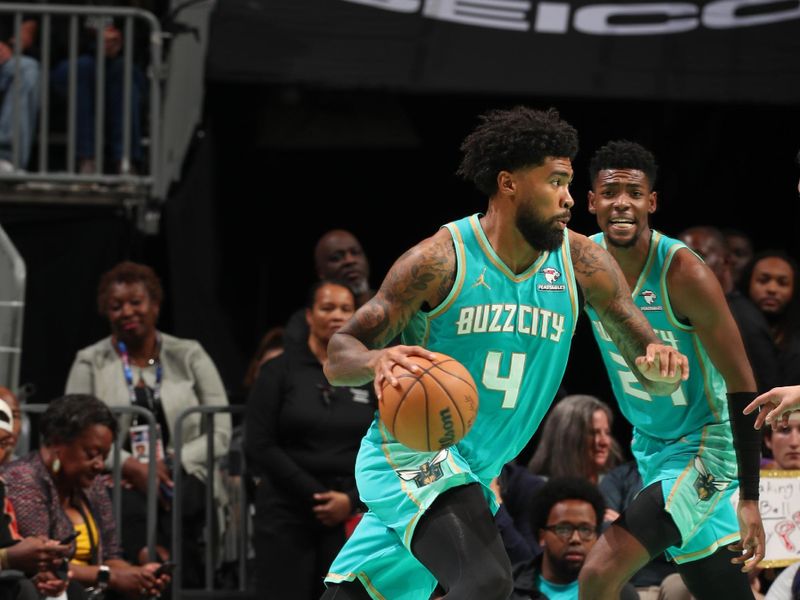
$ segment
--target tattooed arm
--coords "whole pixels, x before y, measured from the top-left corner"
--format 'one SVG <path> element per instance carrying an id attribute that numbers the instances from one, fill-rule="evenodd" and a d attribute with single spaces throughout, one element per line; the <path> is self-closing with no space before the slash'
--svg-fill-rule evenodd
<path id="1" fill-rule="evenodd" d="M 421 356 L 431 359 L 433 354 L 421 347 L 397 345 L 382 349 L 404 329 L 412 317 L 424 305 L 435 308 L 447 295 L 454 282 L 456 267 L 455 251 L 450 233 L 443 228 L 433 236 L 416 245 L 399 258 L 388 272 L 377 294 L 359 309 L 354 315 L 332 338 L 328 347 L 328 360 L 323 370 L 333 385 L 361 385 L 375 378 L 375 386 L 378 397 L 386 379 L 394 386 L 397 382 L 390 372 L 395 363 L 415 372 L 419 368 L 408 360 L 408 356 Z"/>
<path id="2" fill-rule="evenodd" d="M 681 368 L 681 378 L 685 380 L 688 376 L 688 360 L 672 347 L 661 344 L 648 321 L 632 301 L 630 289 L 618 264 L 606 250 L 584 236 L 570 231 L 571 256 L 577 281 L 583 290 L 586 300 L 597 312 L 606 330 L 633 373 L 648 392 L 655 395 L 669 395 L 676 389 L 679 381 L 675 376 L 677 367 Z"/>

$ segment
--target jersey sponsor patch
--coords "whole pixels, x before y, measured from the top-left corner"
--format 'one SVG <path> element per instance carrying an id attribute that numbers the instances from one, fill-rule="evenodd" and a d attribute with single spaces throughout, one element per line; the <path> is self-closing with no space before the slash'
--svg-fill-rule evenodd
<path id="1" fill-rule="evenodd" d="M 644 312 L 651 311 L 663 311 L 663 306 L 655 304 L 657 297 L 656 293 L 649 289 L 645 289 L 639 294 L 644 300 L 646 304 L 645 306 L 641 306 L 640 310 Z"/>
<path id="2" fill-rule="evenodd" d="M 556 269 L 552 267 L 546 267 L 539 272 L 545 277 L 546 283 L 537 285 L 537 289 L 541 291 L 564 291 L 566 288 L 564 284 L 557 284 L 556 282 L 560 279 L 562 274 Z"/>

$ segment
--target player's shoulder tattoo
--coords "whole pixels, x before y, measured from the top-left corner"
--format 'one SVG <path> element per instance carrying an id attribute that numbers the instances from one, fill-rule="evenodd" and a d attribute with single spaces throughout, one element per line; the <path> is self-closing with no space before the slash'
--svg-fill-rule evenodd
<path id="1" fill-rule="evenodd" d="M 449 292 L 455 279 L 456 264 L 455 251 L 452 240 L 448 237 L 438 235 L 425 240 L 402 255 L 391 269 L 382 288 L 389 302 L 398 302 L 418 308 L 424 302 L 432 306 L 437 305 Z"/>
<path id="2" fill-rule="evenodd" d="M 572 234 L 570 240 L 570 249 L 573 266 L 577 274 L 590 277 L 600 271 L 606 271 L 608 268 L 610 256 L 601 246 L 588 238 L 579 234 Z"/>

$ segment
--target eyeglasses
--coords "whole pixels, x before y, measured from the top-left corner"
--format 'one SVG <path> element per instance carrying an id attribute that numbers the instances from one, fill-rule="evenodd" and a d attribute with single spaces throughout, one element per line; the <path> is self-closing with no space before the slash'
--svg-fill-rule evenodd
<path id="1" fill-rule="evenodd" d="M 542 528 L 552 532 L 564 541 L 568 542 L 572 537 L 574 532 L 577 530 L 580 538 L 584 541 L 588 541 L 594 539 L 597 535 L 597 530 L 594 528 L 587 525 L 581 525 L 577 526 L 566 523 L 558 523 L 560 524 L 546 526 Z"/>

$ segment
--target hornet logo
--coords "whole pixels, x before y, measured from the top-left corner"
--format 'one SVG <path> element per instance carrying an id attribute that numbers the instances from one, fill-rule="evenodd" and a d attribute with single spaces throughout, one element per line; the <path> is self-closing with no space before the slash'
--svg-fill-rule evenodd
<path id="1" fill-rule="evenodd" d="M 644 290 L 641 294 L 645 301 L 648 305 L 652 305 L 653 303 L 656 299 L 656 295 L 653 291 L 649 290 Z"/>
<path id="2" fill-rule="evenodd" d="M 693 485 L 697 492 L 698 499 L 702 501 L 707 501 L 717 492 L 728 488 L 729 482 L 723 481 L 717 481 L 714 475 L 708 472 L 700 457 L 696 456 L 694 460 L 694 469 L 698 472 L 698 476 Z"/>
<path id="3" fill-rule="evenodd" d="M 554 283 L 561 277 L 561 273 L 557 270 L 551 267 L 546 267 L 541 272 L 545 277 L 548 283 Z"/>
<path id="4" fill-rule="evenodd" d="M 422 464 L 418 469 L 404 470 L 397 470 L 398 476 L 405 481 L 413 481 L 419 487 L 423 487 L 434 482 L 443 477 L 442 467 L 439 465 L 448 457 L 448 449 L 442 449 L 429 461 Z"/>

